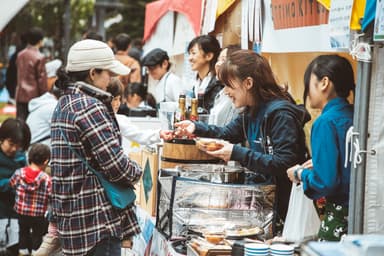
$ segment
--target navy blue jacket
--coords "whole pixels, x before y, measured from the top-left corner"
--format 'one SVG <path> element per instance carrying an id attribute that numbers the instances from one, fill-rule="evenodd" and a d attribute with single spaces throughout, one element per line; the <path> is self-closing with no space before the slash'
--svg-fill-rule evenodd
<path id="1" fill-rule="evenodd" d="M 260 105 L 258 112 L 253 115 L 248 111 L 240 115 L 225 127 L 211 126 L 206 125 L 200 122 L 196 123 L 195 135 L 216 138 L 221 138 L 235 144 L 232 151 L 231 160 L 237 161 L 243 166 L 253 172 L 264 175 L 267 179 L 272 177 L 277 186 L 277 212 L 282 219 L 285 219 L 288 206 L 291 187 L 291 183 L 287 177 L 286 170 L 293 165 L 302 163 L 308 158 L 303 127 L 306 122 L 310 120 L 310 116 L 303 106 L 299 106 L 284 100 L 275 100 Z M 249 143 L 249 148 L 237 145 L 246 141 Z"/>

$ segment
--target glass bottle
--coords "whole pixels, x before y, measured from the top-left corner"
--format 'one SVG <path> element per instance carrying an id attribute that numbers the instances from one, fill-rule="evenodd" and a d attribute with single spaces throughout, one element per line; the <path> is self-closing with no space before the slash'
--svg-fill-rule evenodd
<path id="1" fill-rule="evenodd" d="M 181 94 L 179 97 L 179 106 L 175 113 L 175 117 L 174 119 L 175 123 L 178 122 L 182 121 L 186 119 L 186 115 L 185 94 L 183 98 Z"/>
<path id="2" fill-rule="evenodd" d="M 204 107 L 204 93 L 199 93 L 198 96 L 198 107 L 197 111 L 199 115 L 204 114 L 208 114 L 208 112 Z"/>
<path id="3" fill-rule="evenodd" d="M 199 119 L 198 108 L 198 99 L 194 98 L 191 101 L 191 110 L 189 119 L 192 121 L 197 121 Z"/>

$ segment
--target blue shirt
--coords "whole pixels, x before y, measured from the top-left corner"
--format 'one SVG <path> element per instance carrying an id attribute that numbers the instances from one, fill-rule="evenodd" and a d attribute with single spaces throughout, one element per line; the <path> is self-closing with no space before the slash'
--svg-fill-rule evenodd
<path id="1" fill-rule="evenodd" d="M 312 127 L 311 138 L 313 170 L 304 169 L 301 175 L 304 191 L 307 196 L 313 199 L 317 199 L 325 196 L 328 201 L 346 206 L 348 206 L 349 196 L 350 172 L 350 164 L 344 168 L 345 154 L 345 143 L 347 130 L 353 125 L 353 106 L 348 103 L 346 99 L 342 98 L 336 98 L 329 101 L 323 110 L 321 114 L 314 123 Z"/>

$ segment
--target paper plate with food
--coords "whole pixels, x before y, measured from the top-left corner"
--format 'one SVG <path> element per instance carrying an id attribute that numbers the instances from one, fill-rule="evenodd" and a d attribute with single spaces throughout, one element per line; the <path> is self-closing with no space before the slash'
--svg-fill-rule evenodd
<path id="1" fill-rule="evenodd" d="M 254 227 L 248 227 L 239 228 L 228 230 L 226 230 L 226 238 L 229 239 L 235 239 L 249 237 L 260 235 L 264 233 L 264 230 L 261 228 L 256 226 Z"/>
<path id="2" fill-rule="evenodd" d="M 201 137 L 195 139 L 196 143 L 196 145 L 200 150 L 205 151 L 216 151 L 221 149 L 224 145 L 224 140 L 212 138 L 205 138 Z"/>

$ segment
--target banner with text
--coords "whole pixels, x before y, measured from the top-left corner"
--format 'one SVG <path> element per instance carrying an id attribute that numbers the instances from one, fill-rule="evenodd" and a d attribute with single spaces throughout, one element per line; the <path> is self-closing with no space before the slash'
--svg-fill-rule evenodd
<path id="1" fill-rule="evenodd" d="M 328 23 L 328 17 L 329 13 L 327 9 L 316 1 L 312 0 L 271 0 L 270 8 L 272 13 L 274 28 L 275 30 L 282 29 L 298 27 L 313 26 Z"/>
<path id="2" fill-rule="evenodd" d="M 333 52 L 337 50 L 331 48 L 330 39 L 330 32 L 328 23 L 329 13 L 327 9 L 313 0 L 263 0 L 264 12 L 262 45 L 261 52 Z"/>

